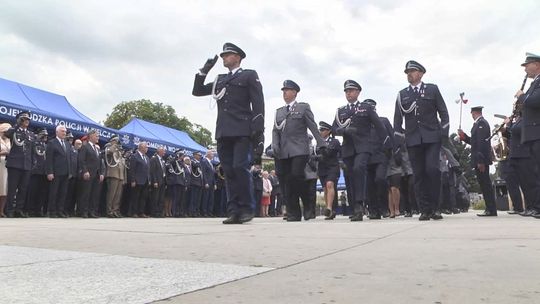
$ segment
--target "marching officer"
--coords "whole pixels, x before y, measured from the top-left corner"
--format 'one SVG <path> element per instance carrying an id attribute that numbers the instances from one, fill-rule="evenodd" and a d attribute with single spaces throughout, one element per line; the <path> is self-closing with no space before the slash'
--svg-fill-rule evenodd
<path id="1" fill-rule="evenodd" d="M 304 171 L 310 154 L 309 141 L 307 129 L 311 131 L 317 143 L 317 148 L 321 148 L 327 145 L 319 133 L 311 110 L 308 103 L 295 101 L 300 88 L 293 80 L 285 80 L 282 88 L 283 98 L 287 105 L 276 109 L 275 120 L 272 135 L 272 145 L 273 155 L 275 159 L 277 176 L 285 190 L 287 209 L 287 221 L 301 221 L 302 214 L 300 209 L 299 200 L 300 197 L 308 197 L 308 186 L 306 182 Z M 305 206 L 308 202 L 303 202 Z"/>
<path id="2" fill-rule="evenodd" d="M 388 216 L 388 185 L 386 176 L 389 163 L 392 156 L 392 150 L 394 143 L 394 132 L 389 120 L 385 117 L 378 117 L 385 129 L 384 137 L 380 137 L 374 128 L 371 129 L 370 138 L 370 144 L 372 148 L 372 153 L 368 161 L 367 190 L 369 214 L 369 219 L 381 219 L 381 215 Z M 372 105 L 375 112 L 376 110 L 376 101 L 367 98 L 364 102 Z"/>
<path id="3" fill-rule="evenodd" d="M 471 107 L 471 112 L 474 122 L 471 132 L 470 138 L 463 130 L 459 129 L 458 132 L 460 139 L 470 145 L 471 145 L 471 165 L 474 169 L 486 204 L 486 211 L 482 214 L 478 214 L 478 216 L 497 216 L 497 211 L 496 207 L 494 189 L 489 174 L 489 167 L 492 163 L 491 154 L 491 144 L 487 139 L 491 136 L 489 123 L 482 117 L 482 106 Z"/>
<path id="4" fill-rule="evenodd" d="M 372 151 L 369 141 L 371 128 L 374 127 L 379 137 L 384 139 L 383 142 L 388 143 L 386 131 L 372 105 L 368 103 L 358 101 L 358 97 L 362 89 L 360 85 L 354 80 L 347 80 L 344 84 L 344 88 L 345 94 L 348 104 L 337 109 L 335 119 L 333 125 L 333 133 L 339 136 L 343 136 L 343 143 L 341 151 L 341 155 L 346 167 L 345 173 L 349 200 L 353 207 L 353 215 L 350 221 L 363 221 L 363 211 L 366 193 L 367 164 Z"/>
<path id="5" fill-rule="evenodd" d="M 334 220 L 336 213 L 333 207 L 337 191 L 337 184 L 340 174 L 339 159 L 341 151 L 341 144 L 332 134 L 332 126 L 324 121 L 319 121 L 319 131 L 324 140 L 327 142 L 327 148 L 321 158 L 318 165 L 318 175 L 324 191 L 324 196 L 326 204 L 326 208 L 324 212 L 325 220 Z"/>
<path id="6" fill-rule="evenodd" d="M 536 164 L 536 171 L 540 166 L 540 55 L 529 53 L 527 53 L 525 62 L 522 65 L 525 69 L 528 78 L 534 79 L 526 93 L 520 90 L 516 94 L 519 102 L 523 104 L 522 113 L 522 127 L 521 142 L 527 146 L 528 146 L 530 153 Z M 534 203 L 532 210 L 529 215 L 534 217 L 540 219 L 540 201 L 538 198 Z M 538 187 L 536 191 L 540 191 Z"/>
<path id="7" fill-rule="evenodd" d="M 27 217 L 26 213 L 23 211 L 25 206 L 26 193 L 31 174 L 33 153 L 33 148 L 35 140 L 34 135 L 28 128 L 30 121 L 30 114 L 27 110 L 16 114 L 16 120 L 17 126 L 7 130 L 5 134 L 11 141 L 11 148 L 10 152 L 6 157 L 6 166 L 8 170 L 8 186 L 6 202 L 6 213 L 7 217 Z"/>
<path id="8" fill-rule="evenodd" d="M 432 219 L 437 220 L 442 219 L 438 206 L 441 176 L 439 165 L 440 148 L 443 140 L 447 140 L 449 129 L 449 117 L 446 105 L 437 85 L 421 82 L 426 70 L 422 65 L 412 60 L 406 63 L 405 72 L 410 85 L 399 92 L 397 97 L 394 116 L 394 125 L 395 135 L 405 139 L 410 159 L 413 169 L 419 207 L 421 208 L 421 215 L 419 220 L 423 221 Z M 402 128 L 403 120 L 405 120 L 405 129 Z"/>
<path id="9" fill-rule="evenodd" d="M 264 146 L 264 98 L 261 84 L 256 71 L 240 68 L 241 61 L 246 57 L 245 52 L 237 46 L 231 43 L 225 43 L 220 56 L 223 60 L 223 65 L 229 69 L 229 74 L 219 74 L 215 81 L 207 84 L 203 84 L 207 74 L 218 60 L 217 54 L 213 59 L 209 59 L 196 75 L 193 90 L 193 96 L 203 96 L 212 95 L 218 106 L 218 113 L 216 127 L 216 138 L 219 157 L 226 176 L 226 185 L 228 196 L 228 208 L 229 218 L 223 221 L 224 224 L 241 224 L 252 220 L 254 213 L 253 209 L 254 201 L 253 184 L 250 169 L 252 162 L 260 163 Z"/>

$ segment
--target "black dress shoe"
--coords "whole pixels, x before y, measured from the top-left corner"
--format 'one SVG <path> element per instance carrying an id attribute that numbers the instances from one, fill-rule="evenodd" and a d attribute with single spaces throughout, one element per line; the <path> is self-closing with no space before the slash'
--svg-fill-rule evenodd
<path id="1" fill-rule="evenodd" d="M 534 208 L 530 214 L 530 216 L 535 217 L 535 218 L 540 217 L 540 212 L 539 212 L 536 210 Z"/>
<path id="2" fill-rule="evenodd" d="M 333 220 L 336 216 L 337 213 L 335 211 L 327 209 L 328 210 L 330 211 L 330 214 L 325 217 L 325 220 Z"/>
<path id="3" fill-rule="evenodd" d="M 299 222 L 301 221 L 301 217 L 299 216 L 288 216 L 287 218 L 287 222 Z"/>
<path id="4" fill-rule="evenodd" d="M 254 214 L 250 213 L 244 213 L 246 214 L 242 214 L 238 215 L 238 220 L 241 224 L 244 223 L 251 221 L 254 217 Z"/>
<path id="5" fill-rule="evenodd" d="M 368 217 L 371 220 L 381 219 L 382 218 L 380 214 L 376 213 L 370 213 Z"/>
<path id="6" fill-rule="evenodd" d="M 443 217 L 439 211 L 437 211 L 431 214 L 431 219 L 436 220 L 442 220 L 443 218 Z"/>
<path id="7" fill-rule="evenodd" d="M 15 211 L 15 217 L 24 218 L 28 218 L 28 214 L 23 211 Z"/>
<path id="8" fill-rule="evenodd" d="M 431 217 L 430 214 L 426 213 L 422 213 L 419 218 L 419 221 L 429 221 Z"/>
<path id="9" fill-rule="evenodd" d="M 58 215 L 53 213 L 51 214 L 49 214 L 48 217 L 51 218 L 58 218 Z"/>
<path id="10" fill-rule="evenodd" d="M 88 214 L 85 213 L 81 215 L 81 218 L 88 218 Z"/>
<path id="11" fill-rule="evenodd" d="M 350 219 L 350 221 L 354 222 L 357 221 L 363 221 L 363 213 L 361 212 L 359 213 L 357 213 L 353 215 Z"/>
<path id="12" fill-rule="evenodd" d="M 487 211 L 487 209 L 484 213 L 478 214 L 477 215 L 477 216 L 482 217 L 486 217 L 497 216 L 497 213 L 495 212 Z"/>
<path id="13" fill-rule="evenodd" d="M 61 213 L 58 214 L 58 218 L 68 218 L 67 214 L 61 212 Z"/>
<path id="14" fill-rule="evenodd" d="M 453 214 L 460 214 L 460 210 L 458 208 L 454 208 L 451 210 Z"/>
<path id="15" fill-rule="evenodd" d="M 331 215 L 332 211 L 332 210 L 326 208 L 324 211 L 323 215 L 327 217 L 329 217 Z"/>
<path id="16" fill-rule="evenodd" d="M 442 208 L 441 213 L 449 215 L 451 214 L 451 211 L 448 209 L 443 209 Z"/>
<path id="17" fill-rule="evenodd" d="M 518 215 L 522 212 L 524 211 L 522 210 L 510 210 L 512 211 L 508 211 L 507 213 L 513 215 Z"/>
<path id="18" fill-rule="evenodd" d="M 404 217 L 412 217 L 412 213 L 411 212 L 407 212 L 407 210 L 404 214 Z"/>
<path id="19" fill-rule="evenodd" d="M 532 209 L 527 209 L 524 211 L 519 213 L 520 216 L 531 216 L 531 215 L 533 211 Z"/>
<path id="20" fill-rule="evenodd" d="M 238 220 L 238 216 L 236 215 L 232 215 L 226 219 L 221 222 L 224 224 L 240 224 L 242 223 Z"/>
<path id="21" fill-rule="evenodd" d="M 87 217 L 92 218 L 99 218 L 99 216 L 94 213 L 92 213 Z"/>

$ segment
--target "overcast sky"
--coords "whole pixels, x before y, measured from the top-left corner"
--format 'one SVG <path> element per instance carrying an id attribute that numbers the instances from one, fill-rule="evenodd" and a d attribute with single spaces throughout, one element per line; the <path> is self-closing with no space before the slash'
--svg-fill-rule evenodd
<path id="1" fill-rule="evenodd" d="M 437 83 L 450 111 L 451 130 L 455 131 L 459 122 L 459 106 L 454 102 L 462 91 L 470 101 L 464 108 L 463 129 L 471 130 L 470 106 L 485 105 L 484 115 L 492 125 L 501 121 L 493 117 L 493 113 L 510 114 L 514 95 L 523 80 L 524 72 L 521 64 L 527 51 L 540 53 L 537 21 L 540 14 L 540 6 L 537 1 L 392 1 L 388 0 L 370 1 L 155 1 L 45 1 L 0 0 L 0 77 L 19 82 L 63 95 L 79 110 L 96 121 L 102 121 L 118 102 L 144 98 L 172 105 L 179 114 L 214 131 L 216 110 L 210 108 L 211 97 L 193 97 L 191 93 L 194 75 L 207 58 L 219 53 L 224 42 L 231 41 L 248 53 L 242 67 L 257 70 L 263 85 L 266 104 L 266 134 L 269 141 L 275 109 L 283 104 L 280 90 L 283 79 L 292 79 L 302 87 L 298 100 L 310 103 L 316 120 L 332 121 L 337 107 L 345 104 L 343 81 L 354 78 L 363 88 L 360 99 L 371 98 L 377 101 L 379 115 L 393 118 L 396 93 L 407 85 L 404 64 L 412 58 L 427 67 L 424 82 Z M 218 63 L 207 78 L 212 81 L 216 74 L 227 71 Z"/>

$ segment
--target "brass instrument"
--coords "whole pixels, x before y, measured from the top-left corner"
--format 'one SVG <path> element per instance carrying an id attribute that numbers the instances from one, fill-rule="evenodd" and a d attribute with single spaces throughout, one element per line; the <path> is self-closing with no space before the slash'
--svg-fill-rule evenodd
<path id="1" fill-rule="evenodd" d="M 507 159 L 509 154 L 508 139 L 503 133 L 506 127 L 504 122 L 499 126 L 495 126 L 492 135 L 485 140 L 491 142 L 492 150 L 496 161 L 503 161 Z M 512 122 L 519 113 L 519 109 L 518 98 L 516 97 L 513 103 L 513 107 L 512 114 L 508 119 Z M 520 89 L 522 92 L 525 86 L 528 76 L 526 74 Z M 506 119 L 506 117 L 499 115 L 495 115 L 495 117 L 502 118 Z"/>
<path id="2" fill-rule="evenodd" d="M 121 146 L 117 144 L 106 143 L 104 150 L 105 161 L 107 165 L 107 166 L 112 168 L 118 166 L 121 161 L 124 161 L 122 156 L 123 152 L 123 150 Z"/>

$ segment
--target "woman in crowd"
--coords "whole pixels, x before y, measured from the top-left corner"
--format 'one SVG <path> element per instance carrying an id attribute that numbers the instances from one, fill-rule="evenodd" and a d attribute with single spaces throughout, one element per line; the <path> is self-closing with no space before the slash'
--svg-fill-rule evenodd
<path id="1" fill-rule="evenodd" d="M 7 123 L 2 123 L 0 126 L 0 217 L 5 217 L 4 210 L 6 201 L 7 191 L 7 178 L 6 157 L 9 153 L 11 148 L 11 143 L 9 138 L 5 136 L 5 132 L 12 126 Z"/>
<path id="2" fill-rule="evenodd" d="M 272 190 L 272 187 L 268 171 L 263 171 L 262 175 L 263 185 L 263 189 L 261 201 L 261 211 L 260 216 L 263 217 L 267 217 L 269 216 L 268 212 L 270 203 L 270 198 Z"/>

